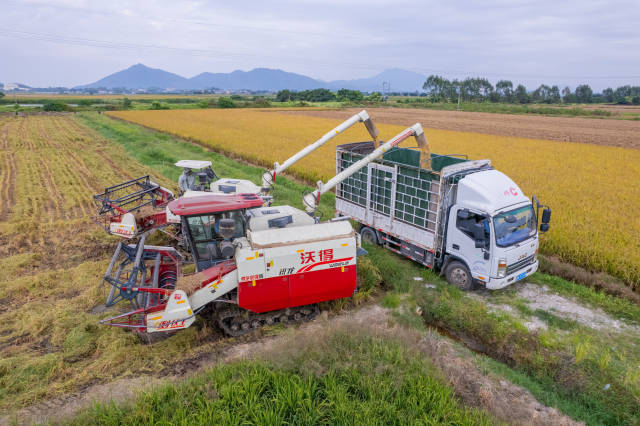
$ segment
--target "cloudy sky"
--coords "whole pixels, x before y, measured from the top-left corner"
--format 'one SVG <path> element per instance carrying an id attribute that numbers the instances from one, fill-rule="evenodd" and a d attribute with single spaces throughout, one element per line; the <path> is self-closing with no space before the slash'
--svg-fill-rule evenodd
<path id="1" fill-rule="evenodd" d="M 122 0 L 99 1 L 79 0 L 1 0 L 0 5 L 0 82 L 20 82 L 34 86 L 71 86 L 88 83 L 138 62 L 190 77 L 204 71 L 221 72 L 259 67 L 278 68 L 325 80 L 367 77 L 389 68 L 401 68 L 429 75 L 435 73 L 448 77 L 485 76 L 494 82 L 502 77 L 524 83 L 531 89 L 542 83 L 574 86 L 585 81 L 595 89 L 626 84 L 640 85 L 640 3 L 636 0 L 444 0 L 274 0 L 270 1 Z"/>

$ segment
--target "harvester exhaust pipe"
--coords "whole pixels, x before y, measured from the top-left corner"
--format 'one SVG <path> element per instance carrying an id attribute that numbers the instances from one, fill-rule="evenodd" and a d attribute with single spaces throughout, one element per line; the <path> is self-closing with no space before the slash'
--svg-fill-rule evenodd
<path id="1" fill-rule="evenodd" d="M 329 141 L 358 122 L 363 122 L 366 128 L 373 140 L 376 147 L 379 143 L 378 138 L 379 133 L 377 129 L 368 114 L 366 110 L 362 110 L 339 125 L 324 135 L 313 143 L 307 146 L 289 158 L 281 165 L 276 161 L 272 170 L 264 172 L 262 176 L 262 189 L 264 193 L 268 193 L 275 180 L 276 176 L 286 170 L 292 165 Z"/>
<path id="2" fill-rule="evenodd" d="M 306 193 L 303 197 L 303 204 L 308 214 L 314 214 L 318 206 L 319 200 L 321 195 L 331 190 L 338 184 L 346 179 L 368 164 L 384 154 L 387 151 L 397 145 L 404 140 L 412 136 L 415 136 L 419 144 L 428 150 L 427 143 L 421 124 L 417 123 L 393 137 L 393 138 L 377 148 L 366 156 L 342 171 L 325 183 L 318 181 L 316 190 Z"/>

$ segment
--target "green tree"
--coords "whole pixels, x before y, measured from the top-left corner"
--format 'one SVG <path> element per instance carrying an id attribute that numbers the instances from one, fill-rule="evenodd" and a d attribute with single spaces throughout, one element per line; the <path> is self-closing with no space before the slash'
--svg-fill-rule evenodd
<path id="1" fill-rule="evenodd" d="M 153 101 L 151 105 L 150 109 L 155 110 L 165 110 L 169 109 L 169 106 L 162 103 L 158 101 Z"/>
<path id="2" fill-rule="evenodd" d="M 529 95 L 526 90 L 526 87 L 521 84 L 519 84 L 516 88 L 514 94 L 514 96 L 517 102 L 522 104 L 529 103 L 530 99 Z"/>
<path id="3" fill-rule="evenodd" d="M 560 103 L 561 101 L 561 97 L 560 93 L 559 88 L 556 84 L 551 87 L 550 94 L 550 102 L 553 103 Z"/>
<path id="4" fill-rule="evenodd" d="M 568 86 L 564 86 L 566 87 L 562 90 L 562 99 L 564 103 L 571 103 L 573 100 L 573 96 L 571 90 Z"/>
<path id="5" fill-rule="evenodd" d="M 636 96 L 632 97 L 631 103 L 634 105 L 640 105 L 640 96 Z"/>
<path id="6" fill-rule="evenodd" d="M 592 101 L 593 92 L 589 85 L 585 84 L 582 84 L 577 87 L 575 91 L 575 95 L 578 102 L 583 103 L 591 103 Z"/>
<path id="7" fill-rule="evenodd" d="M 376 103 L 381 102 L 382 98 L 382 96 L 380 92 L 374 92 L 367 96 L 365 100 L 369 102 L 374 102 Z"/>
<path id="8" fill-rule="evenodd" d="M 296 99 L 292 98 L 293 94 L 290 90 L 285 89 L 277 92 L 276 97 L 276 101 L 279 102 L 289 102 L 293 100 L 295 100 Z"/>
<path id="9" fill-rule="evenodd" d="M 122 102 L 122 105 L 123 109 L 130 109 L 132 106 L 132 102 L 129 98 L 125 97 Z"/>
<path id="10" fill-rule="evenodd" d="M 51 101 L 53 102 L 48 102 L 43 105 L 43 109 L 44 111 L 53 112 L 59 112 L 68 110 L 68 104 L 57 101 Z"/>
<path id="11" fill-rule="evenodd" d="M 351 90 L 342 88 L 344 89 L 337 90 L 336 96 L 337 100 L 342 102 L 346 101 L 353 102 L 360 102 L 364 99 L 362 93 L 358 90 Z"/>
<path id="12" fill-rule="evenodd" d="M 496 87 L 496 93 L 499 95 L 500 99 L 506 102 L 513 102 L 514 98 L 513 89 L 513 83 L 508 80 L 501 80 L 496 83 L 495 89 Z"/>
<path id="13" fill-rule="evenodd" d="M 6 95 L 2 92 L 0 92 L 0 99 L 4 97 Z"/>
<path id="14" fill-rule="evenodd" d="M 336 99 L 336 95 L 328 89 L 321 88 L 315 89 L 307 91 L 305 100 L 313 102 L 322 102 L 331 101 Z"/>
<path id="15" fill-rule="evenodd" d="M 462 94 L 462 98 L 466 100 L 475 101 L 482 101 L 488 98 L 494 89 L 490 82 L 486 79 L 477 77 L 478 78 L 468 78 L 463 81 L 461 85 Z"/>
<path id="16" fill-rule="evenodd" d="M 602 94 L 606 102 L 613 102 L 614 100 L 614 92 L 612 88 L 607 88 L 603 90 Z"/>
<path id="17" fill-rule="evenodd" d="M 231 98 L 227 97 L 220 97 L 217 102 L 217 106 L 220 108 L 233 108 L 236 106 L 234 102 Z"/>
<path id="18" fill-rule="evenodd" d="M 445 100 L 450 97 L 452 84 L 451 82 L 443 77 L 436 75 L 430 75 L 427 79 L 423 85 L 423 88 L 428 94 L 431 99 L 436 102 L 440 102 Z"/>
<path id="19" fill-rule="evenodd" d="M 631 95 L 631 86 L 627 85 L 625 86 L 621 86 L 617 88 L 614 92 L 614 102 L 618 103 L 619 104 L 624 104 L 628 103 L 626 97 Z"/>

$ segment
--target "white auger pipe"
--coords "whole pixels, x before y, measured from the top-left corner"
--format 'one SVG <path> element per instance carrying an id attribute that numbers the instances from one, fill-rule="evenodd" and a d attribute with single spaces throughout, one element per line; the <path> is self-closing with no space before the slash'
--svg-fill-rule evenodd
<path id="1" fill-rule="evenodd" d="M 326 143 L 328 141 L 349 128 L 359 122 L 363 122 L 375 142 L 377 142 L 378 133 L 377 129 L 371 120 L 366 110 L 362 110 L 327 133 L 319 139 L 298 152 L 288 159 L 281 165 L 277 162 L 274 163 L 274 168 L 270 171 L 266 171 L 262 177 L 262 184 L 263 190 L 268 191 L 273 184 L 275 180 L 276 175 L 281 173 L 295 163 Z"/>
<path id="2" fill-rule="evenodd" d="M 419 123 L 417 123 L 403 131 L 373 151 L 369 154 L 335 176 L 324 184 L 320 181 L 317 182 L 317 189 L 303 196 L 303 203 L 308 213 L 314 212 L 317 208 L 320 196 L 334 188 L 339 183 L 343 181 L 374 160 L 379 157 L 391 148 L 397 145 L 404 140 L 412 136 L 420 137 L 423 133 L 423 129 Z"/>

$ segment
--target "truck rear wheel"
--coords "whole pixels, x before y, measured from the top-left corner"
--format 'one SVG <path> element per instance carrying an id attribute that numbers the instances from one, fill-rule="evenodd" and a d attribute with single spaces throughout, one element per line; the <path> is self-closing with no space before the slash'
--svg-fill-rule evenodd
<path id="1" fill-rule="evenodd" d="M 376 232 L 372 228 L 364 226 L 360 231 L 360 233 L 362 240 L 370 244 L 375 245 L 379 245 L 378 240 Z"/>
<path id="2" fill-rule="evenodd" d="M 445 272 L 445 276 L 447 281 L 451 284 L 456 286 L 464 291 L 468 291 L 473 289 L 473 279 L 469 270 L 462 262 L 457 261 L 453 261 L 447 265 Z"/>

